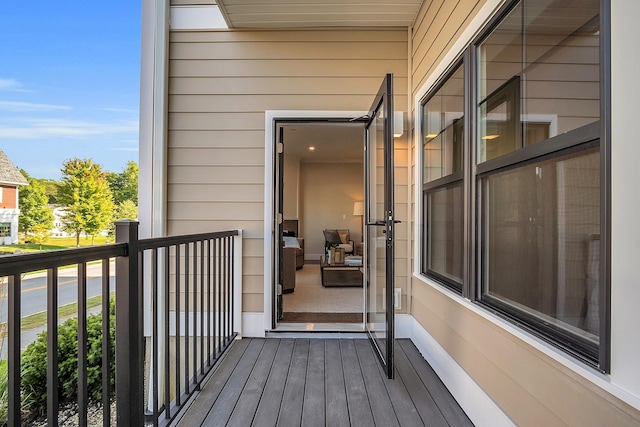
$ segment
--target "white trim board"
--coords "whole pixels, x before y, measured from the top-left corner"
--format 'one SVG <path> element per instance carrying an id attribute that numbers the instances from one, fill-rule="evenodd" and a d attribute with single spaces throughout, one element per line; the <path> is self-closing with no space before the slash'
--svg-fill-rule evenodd
<path id="1" fill-rule="evenodd" d="M 272 230 L 274 206 L 273 194 L 274 188 L 273 178 L 275 173 L 274 154 L 274 140 L 276 129 L 276 121 L 285 121 L 289 119 L 309 119 L 334 118 L 339 119 L 360 117 L 366 115 L 368 111 L 326 111 L 304 110 L 266 110 L 265 115 L 265 137 L 264 200 L 264 307 L 263 320 L 264 330 L 271 330 L 272 314 L 272 301 L 274 297 L 272 279 L 274 272 L 274 262 L 272 249 L 274 244 Z"/>

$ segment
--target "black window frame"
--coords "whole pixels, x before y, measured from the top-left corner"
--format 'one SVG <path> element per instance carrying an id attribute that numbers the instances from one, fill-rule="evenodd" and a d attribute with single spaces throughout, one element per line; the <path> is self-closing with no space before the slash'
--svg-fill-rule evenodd
<path id="1" fill-rule="evenodd" d="M 611 35 L 610 26 L 611 6 L 609 0 L 599 0 L 599 77 L 600 120 L 531 145 L 525 145 L 521 135 L 519 148 L 512 152 L 478 163 L 479 116 L 478 63 L 478 47 L 522 0 L 512 0 L 504 4 L 501 8 L 477 34 L 420 101 L 421 112 L 420 136 L 424 137 L 424 106 L 435 93 L 441 88 L 460 65 L 464 66 L 465 83 L 464 118 L 464 165 L 462 173 L 449 175 L 424 184 L 424 154 L 421 154 L 420 181 L 422 185 L 421 216 L 422 220 L 421 241 L 421 260 L 420 271 L 423 276 L 459 294 L 478 306 L 529 332 L 587 365 L 604 373 L 610 373 L 611 354 L 611 124 Z M 599 344 L 594 348 L 573 335 L 568 336 L 561 330 L 544 326 L 539 321 L 505 307 L 501 303 L 482 296 L 481 269 L 481 193 L 479 185 L 482 178 L 505 169 L 560 156 L 573 151 L 590 149 L 595 146 L 599 147 L 600 163 L 600 240 L 599 278 L 600 282 Z M 464 235 L 465 243 L 463 283 L 454 283 L 448 278 L 427 269 L 427 219 L 428 211 L 427 200 L 428 192 L 443 188 L 462 180 L 464 189 Z"/>
<path id="2" fill-rule="evenodd" d="M 446 84 L 453 75 L 462 67 L 464 75 L 464 102 L 462 139 L 462 169 L 424 184 L 424 147 L 421 143 L 422 159 L 421 165 L 422 187 L 422 240 L 423 244 L 420 271 L 424 275 L 457 293 L 463 294 L 467 277 L 466 254 L 463 252 L 463 276 L 461 281 L 457 281 L 438 272 L 428 268 L 429 249 L 428 238 L 428 220 L 430 213 L 428 206 L 429 194 L 436 191 L 451 188 L 455 185 L 462 184 L 463 188 L 463 210 L 466 224 L 467 202 L 466 191 L 467 181 L 465 177 L 469 147 L 468 132 L 469 126 L 467 117 L 468 109 L 466 99 L 468 91 L 468 77 L 467 62 L 464 55 L 454 60 L 448 69 L 433 87 L 420 101 L 421 116 L 420 133 L 422 142 L 426 133 L 426 124 L 424 120 L 425 106 Z M 463 234 L 463 247 L 466 247 L 466 230 Z"/>

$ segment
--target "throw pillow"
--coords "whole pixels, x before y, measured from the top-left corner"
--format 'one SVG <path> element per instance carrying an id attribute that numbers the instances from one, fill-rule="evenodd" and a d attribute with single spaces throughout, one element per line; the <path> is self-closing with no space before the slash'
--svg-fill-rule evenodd
<path id="1" fill-rule="evenodd" d="M 284 247 L 289 247 L 300 248 L 300 246 L 297 238 L 292 236 L 283 236 L 284 243 Z"/>
<path id="2" fill-rule="evenodd" d="M 349 237 L 349 231 L 347 230 L 338 230 L 338 233 L 342 244 L 348 244 L 349 242 L 348 235 Z"/>

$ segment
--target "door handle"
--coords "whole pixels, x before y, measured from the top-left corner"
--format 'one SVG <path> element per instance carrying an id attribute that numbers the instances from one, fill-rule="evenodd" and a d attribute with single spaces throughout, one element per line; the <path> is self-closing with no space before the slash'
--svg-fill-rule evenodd
<path id="1" fill-rule="evenodd" d="M 378 221 L 374 222 L 367 222 L 366 225 L 369 226 L 386 226 L 386 221 Z"/>

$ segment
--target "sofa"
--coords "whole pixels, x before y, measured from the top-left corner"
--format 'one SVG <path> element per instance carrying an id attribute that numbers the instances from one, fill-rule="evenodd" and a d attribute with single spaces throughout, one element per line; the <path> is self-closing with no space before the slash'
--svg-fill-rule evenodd
<path id="1" fill-rule="evenodd" d="M 296 280 L 296 248 L 290 247 L 283 248 L 282 287 L 282 293 L 289 293 L 294 292 L 295 288 Z"/>

